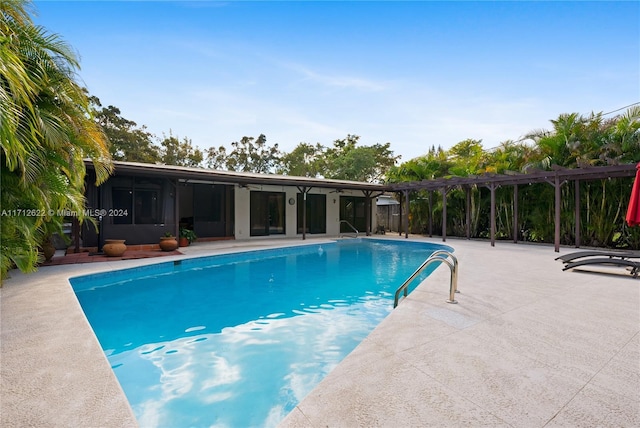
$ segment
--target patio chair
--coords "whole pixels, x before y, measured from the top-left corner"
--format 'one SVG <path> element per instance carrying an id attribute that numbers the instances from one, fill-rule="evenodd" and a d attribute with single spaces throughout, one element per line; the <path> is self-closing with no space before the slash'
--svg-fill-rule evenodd
<path id="1" fill-rule="evenodd" d="M 586 250 L 569 253 L 558 257 L 554 260 L 560 260 L 565 264 L 581 258 L 590 257 L 606 257 L 618 259 L 640 258 L 640 253 L 634 252 L 611 251 L 593 250 Z"/>
<path id="2" fill-rule="evenodd" d="M 564 271 L 578 267 L 593 265 L 611 265 L 628 268 L 631 275 L 636 279 L 640 273 L 640 262 L 630 260 L 622 258 L 610 257 L 594 257 L 592 258 L 587 258 L 580 260 L 566 263 L 562 271 Z"/>

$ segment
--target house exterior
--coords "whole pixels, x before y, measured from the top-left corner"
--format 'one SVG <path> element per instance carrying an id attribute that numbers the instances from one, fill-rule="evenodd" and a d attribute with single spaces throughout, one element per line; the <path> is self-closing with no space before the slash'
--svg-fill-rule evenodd
<path id="1" fill-rule="evenodd" d="M 83 226 L 80 242 L 75 243 L 76 247 L 101 247 L 106 239 L 126 239 L 127 245 L 156 244 L 165 233 L 177 235 L 182 227 L 193 230 L 200 240 L 234 239 L 245 240 L 280 237 L 304 239 L 308 235 L 329 237 L 355 233 L 368 234 L 376 227 L 375 198 L 384 193 L 385 186 L 377 184 L 268 174 L 243 173 L 195 168 L 116 161 L 114 173 L 104 184 L 95 187 L 95 174 L 92 162 L 87 161 L 87 181 L 86 188 L 87 208 L 98 224 L 97 229 L 88 223 Z"/>
<path id="2" fill-rule="evenodd" d="M 466 177 L 446 177 L 416 182 L 391 183 L 387 185 L 349 181 L 265 174 L 245 173 L 130 162 L 114 162 L 115 171 L 104 185 L 95 186 L 94 164 L 87 160 L 86 206 L 98 225 L 97 229 L 86 221 L 81 232 L 74 228 L 73 233 L 75 250 L 85 247 L 102 247 L 105 239 L 125 239 L 128 245 L 156 244 L 166 232 L 177 236 L 181 228 L 193 229 L 199 240 L 233 239 L 248 240 L 280 237 L 305 239 L 308 234 L 331 237 L 358 232 L 369 235 L 373 232 L 398 228 L 408 239 L 410 197 L 412 192 L 428 192 L 430 202 L 434 193 L 440 193 L 442 218 L 442 240 L 447 241 L 447 193 L 454 188 L 462 188 L 468 195 L 473 186 L 487 187 L 491 193 L 489 216 L 491 245 L 496 241 L 495 189 L 512 185 L 514 194 L 513 241 L 518 242 L 518 187 L 535 183 L 548 183 L 555 188 L 554 249 L 560 251 L 561 187 L 571 180 L 579 196 L 580 182 L 636 176 L 636 164 L 629 164 L 569 169 L 556 167 L 551 170 L 538 170 L 529 173 L 489 174 Z M 575 205 L 575 246 L 580 247 L 580 202 L 577 198 Z M 385 193 L 400 195 L 400 203 L 384 197 Z M 470 225 L 468 201 L 464 223 Z M 429 224 L 434 213 L 429 209 Z"/>

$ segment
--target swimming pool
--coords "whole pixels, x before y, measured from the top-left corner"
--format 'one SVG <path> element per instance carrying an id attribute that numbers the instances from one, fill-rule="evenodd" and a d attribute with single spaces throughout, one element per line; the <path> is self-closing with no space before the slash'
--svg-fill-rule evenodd
<path id="1" fill-rule="evenodd" d="M 359 344 L 392 309 L 395 289 L 436 249 L 453 250 L 443 245 L 389 240 L 351 239 L 336 242 L 190 259 L 119 271 L 73 278 L 71 282 L 80 303 L 105 352 L 141 426 L 173 427 L 178 426 L 274 426 L 353 349 Z M 427 275 L 429 270 L 413 284 L 413 288 Z"/>

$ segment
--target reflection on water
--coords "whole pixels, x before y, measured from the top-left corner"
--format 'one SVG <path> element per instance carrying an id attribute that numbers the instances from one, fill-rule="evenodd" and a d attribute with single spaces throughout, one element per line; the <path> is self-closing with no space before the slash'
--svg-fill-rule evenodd
<path id="1" fill-rule="evenodd" d="M 366 242 L 362 244 L 339 245 L 323 244 L 322 249 L 244 262 L 240 257 L 233 263 L 217 264 L 130 280 L 113 275 L 114 284 L 75 291 L 104 349 L 142 427 L 207 426 L 274 426 L 379 323 L 392 309 L 392 293 L 434 249 L 434 245 L 404 246 Z"/>
<path id="2" fill-rule="evenodd" d="M 180 338 L 165 342 L 151 343 L 109 357 L 123 388 L 126 392 L 141 426 L 274 426 L 330 371 L 368 334 L 375 319 L 381 319 L 390 311 L 387 299 L 376 299 L 348 307 L 317 310 L 304 316 L 263 319 L 238 326 L 225 328 L 219 333 Z M 354 312 L 362 311 L 366 307 L 371 319 L 354 316 Z"/>

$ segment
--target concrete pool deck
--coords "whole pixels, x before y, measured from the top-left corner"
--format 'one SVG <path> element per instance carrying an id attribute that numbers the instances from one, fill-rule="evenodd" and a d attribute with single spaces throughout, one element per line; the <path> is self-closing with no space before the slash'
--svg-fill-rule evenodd
<path id="1" fill-rule="evenodd" d="M 493 426 L 536 427 L 561 426 L 640 427 L 640 282 L 621 269 L 592 268 L 564 272 L 552 247 L 498 242 L 494 248 L 487 242 L 450 239 L 445 243 L 454 248 L 460 265 L 458 305 L 447 304 L 449 269 L 442 265 L 415 290 L 280 423 L 281 427 L 428 426 Z M 46 267 L 28 276 L 15 271 L 0 290 L 0 426 L 38 426 L 129 427 L 137 425 L 125 397 L 68 283 L 69 277 L 191 257 L 283 245 L 317 243 L 323 240 L 228 241 L 193 245 L 182 249 L 185 255 L 162 258 Z M 410 237 L 414 240 L 441 243 L 437 238 Z M 561 248 L 560 254 L 572 252 L 574 248 Z M 593 273 L 598 269 L 608 274 Z"/>

